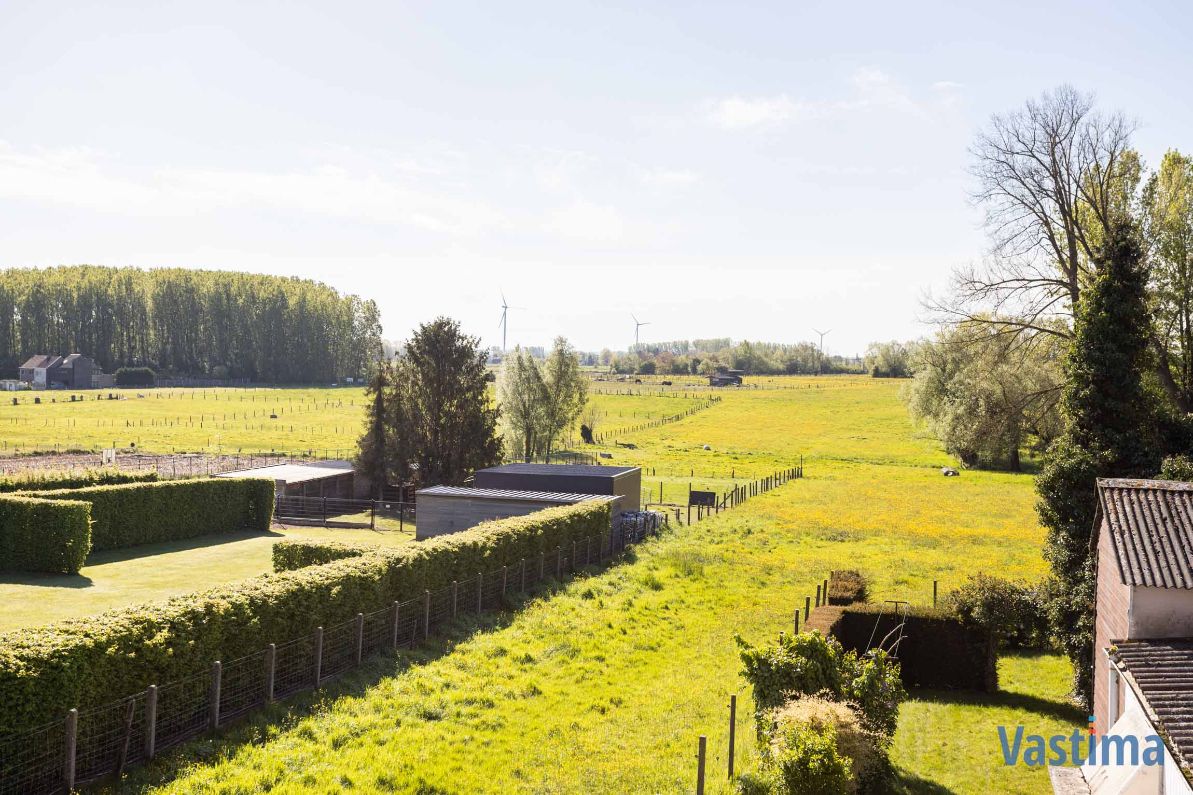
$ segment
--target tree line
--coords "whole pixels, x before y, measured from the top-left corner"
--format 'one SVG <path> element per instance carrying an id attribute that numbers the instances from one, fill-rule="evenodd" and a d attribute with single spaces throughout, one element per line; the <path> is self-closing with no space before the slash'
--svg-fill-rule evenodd
<path id="1" fill-rule="evenodd" d="M 349 376 L 363 376 L 381 349 L 380 317 L 376 304 L 311 280 L 234 272 L 82 266 L 63 266 L 44 269 L 11 269 L 0 271 L 0 367 L 11 372 L 31 354 L 83 353 L 110 372 L 122 367 L 149 367 L 160 373 L 276 383 L 330 382 Z"/>
<path id="2" fill-rule="evenodd" d="M 822 355 L 818 346 L 810 342 L 790 343 L 776 343 L 742 340 L 735 343 L 730 337 L 637 344 L 628 351 L 617 353 L 605 348 L 593 363 L 612 368 L 617 373 L 630 374 L 710 375 L 721 370 L 736 369 L 755 375 L 862 373 L 864 364 L 858 359 L 836 355 Z"/>

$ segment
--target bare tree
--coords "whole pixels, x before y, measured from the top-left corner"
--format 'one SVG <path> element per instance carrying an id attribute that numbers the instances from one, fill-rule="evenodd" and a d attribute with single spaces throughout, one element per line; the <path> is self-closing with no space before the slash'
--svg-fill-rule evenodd
<path id="1" fill-rule="evenodd" d="M 929 299 L 929 307 L 944 323 L 979 321 L 1005 335 L 1027 339 L 1039 334 L 1068 336 L 1070 327 L 1064 320 L 1072 315 L 1091 270 L 1091 257 L 1112 217 L 1123 210 L 1140 181 L 1138 158 L 1129 146 L 1134 124 L 1119 113 L 1104 114 L 1096 110 L 1093 97 L 1065 85 L 1026 103 L 1022 109 L 993 116 L 988 129 L 980 133 L 972 148 L 972 172 L 979 184 L 972 198 L 985 211 L 985 224 L 992 243 L 990 254 L 981 264 L 955 270 L 950 298 L 940 302 Z"/>

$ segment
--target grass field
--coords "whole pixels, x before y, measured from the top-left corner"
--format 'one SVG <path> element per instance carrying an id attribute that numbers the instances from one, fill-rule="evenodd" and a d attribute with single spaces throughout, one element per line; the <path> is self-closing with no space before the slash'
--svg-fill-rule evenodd
<path id="1" fill-rule="evenodd" d="M 389 545 L 408 543 L 413 539 L 413 527 L 407 523 L 407 532 L 305 527 L 277 527 L 269 533 L 236 532 L 93 553 L 77 576 L 11 572 L 0 573 L 0 632 L 86 615 L 114 608 L 172 597 L 255 576 L 272 570 L 271 553 L 273 543 L 284 538 L 338 539 L 350 543 Z"/>
<path id="2" fill-rule="evenodd" d="M 220 388 L 212 389 L 117 389 L 72 393 L 83 398 L 73 403 L 66 392 L 19 392 L 0 402 L 0 454 L 63 449 L 127 448 L 132 444 L 146 452 L 200 451 L 207 452 L 315 451 L 328 456 L 347 457 L 361 432 L 365 414 L 365 394 L 362 388 L 252 388 L 244 389 Z M 609 433 L 702 404 L 708 392 L 672 392 L 648 394 L 649 386 L 621 385 L 618 391 L 607 392 L 595 385 L 589 405 L 601 433 Z M 107 400 L 109 393 L 120 399 Z"/>
<path id="3" fill-rule="evenodd" d="M 875 598 L 929 602 L 934 578 L 946 589 L 979 571 L 1034 578 L 1044 573 L 1030 476 L 971 472 L 946 480 L 936 468 L 948 461 L 933 441 L 916 434 L 896 396 L 899 384 L 862 378 L 780 379 L 773 389 L 726 391 L 723 402 L 682 421 L 631 436 L 639 449 L 609 448 L 616 462 L 655 467 L 679 489 L 687 486 L 682 469 L 772 471 L 805 460 L 808 475 L 727 512 L 641 547 L 633 562 L 577 579 L 558 592 L 536 599 L 516 614 L 461 623 L 446 641 L 378 661 L 320 694 L 277 707 L 216 738 L 195 742 L 129 777 L 129 787 L 173 792 L 330 791 L 350 788 L 400 792 L 673 792 L 694 788 L 696 735 L 709 735 L 710 771 L 724 770 L 727 697 L 739 694 L 739 771 L 755 765 L 748 692 L 740 678 L 733 633 L 758 642 L 788 627 L 792 610 L 832 568 L 858 567 L 872 579 Z M 992 694 L 917 692 L 905 706 L 893 750 L 902 792 L 1048 792 L 1047 772 L 1003 766 L 995 726 L 1023 724 L 1030 733 L 1069 732 L 1081 717 L 1065 703 L 1068 667 L 1056 654 L 1002 659 L 1002 693 Z M 711 792 L 729 791 L 722 774 L 713 774 Z"/>

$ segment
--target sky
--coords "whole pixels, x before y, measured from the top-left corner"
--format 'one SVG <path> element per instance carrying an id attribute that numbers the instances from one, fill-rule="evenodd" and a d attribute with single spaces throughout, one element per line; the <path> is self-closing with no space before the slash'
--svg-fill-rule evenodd
<path id="1" fill-rule="evenodd" d="M 309 277 L 378 301 L 387 338 L 401 340 L 419 323 L 448 314 L 487 344 L 499 344 L 502 292 L 510 305 L 508 344 L 541 345 L 562 334 L 583 350 L 626 349 L 638 317 L 643 341 L 721 337 L 786 342 L 807 341 L 826 328 L 825 351 L 858 354 L 870 341 L 924 336 L 922 296 L 945 289 L 951 268 L 981 259 L 988 245 L 972 201 L 967 148 L 988 119 L 1064 82 L 1096 94 L 1101 108 L 1122 110 L 1140 122 L 1135 144 L 1151 165 L 1170 147 L 1193 151 L 1193 7 L 1177 2 L 712 3 L 223 2 L 81 3 L 2 1 L 0 5 L 0 268 L 80 263 L 229 269 Z"/>

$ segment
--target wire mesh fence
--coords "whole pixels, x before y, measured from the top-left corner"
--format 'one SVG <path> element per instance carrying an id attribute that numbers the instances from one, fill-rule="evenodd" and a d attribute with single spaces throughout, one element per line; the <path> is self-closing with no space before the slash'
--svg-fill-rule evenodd
<path id="1" fill-rule="evenodd" d="M 624 515 L 609 534 L 575 540 L 503 566 L 482 572 L 405 601 L 378 605 L 376 609 L 226 663 L 213 661 L 210 670 L 161 686 L 154 685 L 113 702 L 84 711 L 72 710 L 65 719 L 15 736 L 0 739 L 0 795 L 34 795 L 67 791 L 77 785 L 122 772 L 163 750 L 204 733 L 273 701 L 313 688 L 358 666 L 367 655 L 416 644 L 461 616 L 504 608 L 515 594 L 525 594 L 544 582 L 562 579 L 585 566 L 608 563 L 629 548 L 659 533 L 668 522 L 667 514 L 645 511 Z M 802 474 L 802 467 L 785 470 L 720 495 L 719 507 L 731 507 Z"/>

